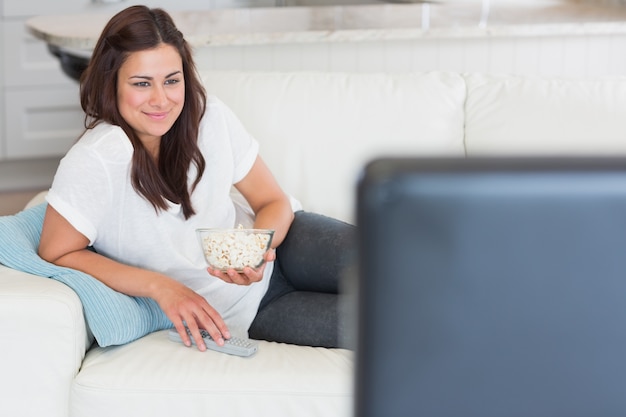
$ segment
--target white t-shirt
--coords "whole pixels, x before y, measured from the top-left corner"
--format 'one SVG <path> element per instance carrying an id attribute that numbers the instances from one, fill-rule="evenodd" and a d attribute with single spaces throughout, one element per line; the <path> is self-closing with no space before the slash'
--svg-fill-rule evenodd
<path id="1" fill-rule="evenodd" d="M 229 284 L 208 274 L 205 261 L 195 232 L 197 228 L 221 227 L 230 228 L 241 222 L 250 224 L 251 220 L 236 218 L 242 211 L 236 209 L 230 194 L 232 185 L 243 179 L 252 167 L 258 153 L 259 144 L 245 129 L 233 113 L 220 101 L 214 97 L 208 97 L 207 109 L 200 126 L 198 144 L 206 162 L 205 172 L 190 199 L 197 214 L 185 221 L 180 205 L 171 204 L 167 211 L 157 212 L 152 205 L 134 190 L 130 177 L 133 148 L 129 139 L 120 127 L 103 123 L 86 132 L 61 161 L 47 198 L 48 203 L 88 239 L 98 253 L 123 263 L 163 273 L 183 283 L 203 296 L 223 317 L 233 335 L 245 336 L 268 286 L 273 264 L 267 264 L 263 281 L 247 286 Z M 195 179 L 195 166 L 191 165 L 190 182 Z"/>

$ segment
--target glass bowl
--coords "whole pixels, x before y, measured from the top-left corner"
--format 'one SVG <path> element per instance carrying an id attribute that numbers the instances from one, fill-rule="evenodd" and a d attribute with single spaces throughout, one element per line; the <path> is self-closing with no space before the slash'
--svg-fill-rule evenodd
<path id="1" fill-rule="evenodd" d="M 211 268 L 223 271 L 233 269 L 240 272 L 247 266 L 255 269 L 262 265 L 264 261 L 264 255 L 270 248 L 274 232 L 274 230 L 268 229 L 252 229 L 235 228 L 231 229 L 197 229 L 196 231 L 206 262 Z"/>

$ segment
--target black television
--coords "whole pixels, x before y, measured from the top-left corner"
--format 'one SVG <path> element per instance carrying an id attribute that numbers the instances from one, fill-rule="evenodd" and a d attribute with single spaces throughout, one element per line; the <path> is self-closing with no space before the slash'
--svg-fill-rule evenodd
<path id="1" fill-rule="evenodd" d="M 626 158 L 380 158 L 365 166 L 357 185 L 357 216 L 359 244 L 354 414 L 358 417 L 589 417 L 626 416 Z"/>

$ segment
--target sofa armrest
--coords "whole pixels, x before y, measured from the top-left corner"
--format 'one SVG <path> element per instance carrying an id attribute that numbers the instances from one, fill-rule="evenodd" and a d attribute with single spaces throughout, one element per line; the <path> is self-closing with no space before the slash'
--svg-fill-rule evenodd
<path id="1" fill-rule="evenodd" d="M 25 273 L 0 265 L 0 363 L 0 391 L 2 398 L 0 402 L 0 416 L 67 416 L 69 408 L 69 395 L 72 382 L 92 341 L 85 323 L 81 303 L 77 295 L 67 286 L 54 280 Z"/>

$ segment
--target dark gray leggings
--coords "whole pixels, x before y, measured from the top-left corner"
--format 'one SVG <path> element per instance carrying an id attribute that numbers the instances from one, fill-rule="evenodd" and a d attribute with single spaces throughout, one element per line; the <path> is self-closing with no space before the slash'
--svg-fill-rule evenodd
<path id="1" fill-rule="evenodd" d="M 355 261 L 355 226 L 315 213 L 300 211 L 295 213 L 295 218 L 285 239 L 277 249 L 276 253 L 277 257 L 268 290 L 260 305 L 258 313 L 249 330 L 250 338 L 310 346 L 341 347 L 343 318 L 339 314 L 339 290 L 342 277 Z"/>

